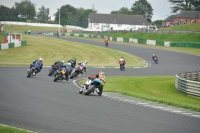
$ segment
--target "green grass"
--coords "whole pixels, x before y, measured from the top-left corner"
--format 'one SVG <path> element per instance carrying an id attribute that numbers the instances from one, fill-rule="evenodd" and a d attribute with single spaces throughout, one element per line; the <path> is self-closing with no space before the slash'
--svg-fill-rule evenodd
<path id="1" fill-rule="evenodd" d="M 200 49 L 198 48 L 182 47 L 167 47 L 155 45 L 155 46 L 143 44 L 130 43 L 122 42 L 116 42 L 110 41 L 110 42 L 120 45 L 127 45 L 141 47 L 149 48 L 158 49 L 173 51 L 184 53 L 192 54 L 200 56 Z M 93 40 L 101 42 L 105 42 L 104 41 L 103 39 L 93 38 L 87 38 L 81 37 L 83 39 L 88 40 Z M 77 38 L 77 37 L 71 37 L 73 38 Z M 79 36 L 78 39 L 79 38 L 80 38 Z"/>
<path id="2" fill-rule="evenodd" d="M 62 40 L 56 38 L 42 37 L 25 35 L 24 34 L 23 39 L 27 40 L 27 45 L 25 46 L 3 50 L 0 51 L 0 65 L 3 66 L 25 66 L 30 65 L 30 63 L 34 60 L 40 58 L 38 57 L 43 57 L 44 59 L 44 65 L 48 66 L 53 64 L 55 61 L 64 60 L 66 61 L 74 57 L 77 59 L 77 62 L 82 62 L 80 61 L 88 60 L 88 66 L 119 66 L 118 61 L 121 56 L 124 56 L 127 61 L 127 66 L 144 66 L 144 62 L 139 58 L 130 54 L 116 50 L 112 50 L 110 49 L 92 45 L 73 42 Z"/>
<path id="3" fill-rule="evenodd" d="M 31 30 L 31 32 L 39 32 L 52 31 L 56 31 L 54 32 L 58 31 L 58 27 L 51 27 L 37 26 L 20 25 L 4 25 L 4 31 L 14 33 L 21 33 L 25 31 Z"/>
<path id="4" fill-rule="evenodd" d="M 99 35 L 102 35 L 116 37 L 124 37 L 128 38 L 145 39 L 156 40 L 161 41 L 178 42 L 200 42 L 200 34 L 191 33 L 185 34 L 169 34 L 153 33 L 99 33 Z"/>
<path id="5" fill-rule="evenodd" d="M 123 77 L 125 76 L 121 76 L 119 77 L 107 77 L 106 79 L 106 83 L 104 89 L 105 92 L 114 92 L 119 93 L 144 99 L 153 101 L 170 105 L 184 108 L 193 110 L 198 111 L 200 112 L 200 101 L 199 103 L 200 98 L 180 92 L 180 91 L 175 88 L 175 77 L 173 76 L 153 76 L 155 77 L 147 76 L 129 76 Z M 86 80 L 83 80 L 79 83 L 83 84 Z"/>
<path id="6" fill-rule="evenodd" d="M 5 38 L 5 32 L 0 32 L 0 44 L 3 43 L 3 42 Z"/>
<path id="7" fill-rule="evenodd" d="M 163 30 L 172 31 L 176 31 L 174 30 L 179 31 L 200 31 L 200 23 L 194 23 L 190 24 L 185 24 L 173 26 L 168 27 L 164 28 L 163 28 L 158 29 L 162 31 Z"/>
<path id="8" fill-rule="evenodd" d="M 34 133 L 32 132 L 28 131 L 16 128 L 13 127 L 0 125 L 0 133 Z"/>

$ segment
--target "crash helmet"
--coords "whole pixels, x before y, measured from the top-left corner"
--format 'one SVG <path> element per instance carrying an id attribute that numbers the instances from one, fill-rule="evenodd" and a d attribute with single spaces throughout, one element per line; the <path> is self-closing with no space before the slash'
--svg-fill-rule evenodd
<path id="1" fill-rule="evenodd" d="M 41 57 L 40 56 L 39 60 L 43 61 L 43 58 Z"/>
<path id="2" fill-rule="evenodd" d="M 71 63 L 69 62 L 68 61 L 67 65 L 71 66 Z"/>
<path id="3" fill-rule="evenodd" d="M 104 71 L 100 71 L 99 74 L 104 75 Z"/>
<path id="4" fill-rule="evenodd" d="M 64 64 L 64 60 L 60 61 Z"/>
<path id="5" fill-rule="evenodd" d="M 84 62 L 86 65 L 88 63 L 86 59 Z"/>

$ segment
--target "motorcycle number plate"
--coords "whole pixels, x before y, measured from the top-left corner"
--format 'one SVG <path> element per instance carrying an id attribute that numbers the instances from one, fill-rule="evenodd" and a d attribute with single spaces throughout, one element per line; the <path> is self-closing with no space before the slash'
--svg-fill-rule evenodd
<path id="1" fill-rule="evenodd" d="M 63 75 L 64 74 L 66 73 L 66 70 L 63 70 L 61 71 Z"/>

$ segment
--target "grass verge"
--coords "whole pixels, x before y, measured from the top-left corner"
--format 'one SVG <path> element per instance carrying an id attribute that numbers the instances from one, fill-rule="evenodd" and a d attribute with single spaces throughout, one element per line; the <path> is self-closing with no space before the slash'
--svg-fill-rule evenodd
<path id="1" fill-rule="evenodd" d="M 55 61 L 64 60 L 66 61 L 74 57 L 77 59 L 77 62 L 82 62 L 80 61 L 88 60 L 88 66 L 119 66 L 118 63 L 118 59 L 122 56 L 124 56 L 127 61 L 127 66 L 144 66 L 144 62 L 139 58 L 130 54 L 116 50 L 114 50 L 97 46 L 92 45 L 73 42 L 62 40 L 55 38 L 43 37 L 24 35 L 23 38 L 25 41 L 26 39 L 28 44 L 25 46 L 14 48 L 3 50 L 0 51 L 0 65 L 3 66 L 25 66 L 30 65 L 31 62 L 39 58 L 39 57 L 43 57 L 44 59 L 44 65 L 48 66 L 53 64 Z"/>
<path id="2" fill-rule="evenodd" d="M 181 92 L 175 88 L 175 77 L 173 76 L 153 76 L 155 77 L 147 76 L 129 76 L 123 77 L 125 76 L 122 76 L 118 77 L 107 77 L 106 80 L 107 81 L 105 86 L 104 89 L 105 92 L 114 92 L 123 94 L 152 101 L 165 104 L 184 108 L 193 110 L 198 111 L 200 112 L 200 101 L 199 103 L 200 98 L 195 96 L 189 95 Z M 81 84 L 85 83 L 86 80 L 81 80 L 80 83 Z"/>
<path id="3" fill-rule="evenodd" d="M 167 47 L 155 45 L 155 46 L 143 44 L 130 43 L 122 42 L 116 42 L 110 41 L 110 42 L 121 45 L 127 45 L 141 47 L 151 48 L 155 49 L 159 49 L 173 51 L 184 53 L 186 53 L 200 56 L 200 48 L 196 48 L 184 47 Z M 93 38 L 76 37 L 75 37 L 71 37 L 74 38 L 81 38 L 87 40 L 93 40 L 101 42 L 104 44 L 104 40 L 103 39 Z"/>
<path id="4" fill-rule="evenodd" d="M 35 133 L 30 131 L 25 130 L 12 127 L 3 125 L 0 124 L 0 132 L 3 133 Z"/>

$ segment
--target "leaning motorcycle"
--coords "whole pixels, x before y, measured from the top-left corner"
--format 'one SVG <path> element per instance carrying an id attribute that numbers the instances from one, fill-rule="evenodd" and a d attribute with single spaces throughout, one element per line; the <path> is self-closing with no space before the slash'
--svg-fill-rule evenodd
<path id="1" fill-rule="evenodd" d="M 106 83 L 104 82 L 106 82 L 105 79 L 101 79 L 101 80 L 97 78 L 93 79 L 88 78 L 88 79 L 84 85 L 83 86 L 83 91 L 79 91 L 80 94 L 84 93 L 82 94 L 87 95 L 88 95 L 92 93 L 97 92 L 99 96 L 101 96 L 103 91 L 103 87 L 100 87 L 103 85 L 102 82 Z"/>
<path id="2" fill-rule="evenodd" d="M 154 57 L 154 60 L 157 65 L 158 63 L 158 58 Z"/>
<path id="3" fill-rule="evenodd" d="M 50 76 L 55 75 L 55 74 L 58 69 L 59 68 L 55 65 L 54 65 L 49 69 L 49 73 L 48 76 Z"/>
<path id="4" fill-rule="evenodd" d="M 80 68 L 78 66 L 76 69 L 72 71 L 70 78 L 70 79 L 74 79 L 73 78 L 78 76 L 81 72 Z"/>
<path id="5" fill-rule="evenodd" d="M 36 76 L 36 73 L 37 71 L 35 67 L 31 67 L 30 71 L 29 69 L 27 73 L 28 74 L 27 77 L 28 78 L 32 76 Z"/>
<path id="6" fill-rule="evenodd" d="M 61 67 L 58 71 L 57 69 L 57 74 L 54 80 L 54 82 L 59 81 L 57 80 L 63 81 L 61 80 L 66 79 L 66 75 L 65 75 L 67 72 L 64 66 L 62 69 Z"/>

